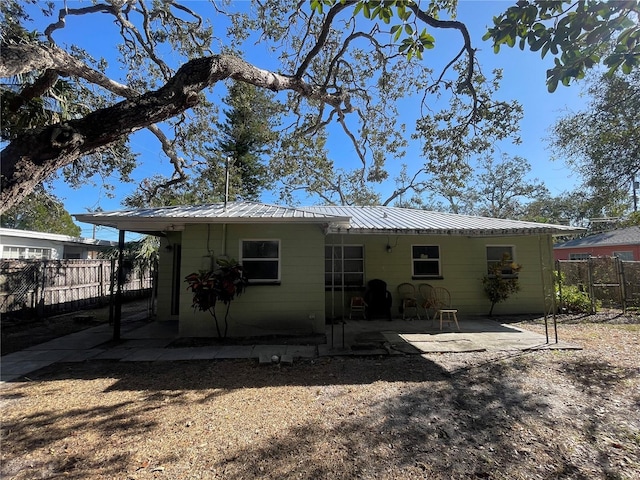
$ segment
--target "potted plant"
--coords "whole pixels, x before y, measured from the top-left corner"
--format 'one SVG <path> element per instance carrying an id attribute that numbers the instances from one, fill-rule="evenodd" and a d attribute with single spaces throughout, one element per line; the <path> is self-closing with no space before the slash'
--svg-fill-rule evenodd
<path id="1" fill-rule="evenodd" d="M 209 271 L 201 271 L 190 274 L 184 279 L 188 284 L 187 289 L 193 292 L 192 306 L 194 310 L 209 311 L 214 319 L 218 337 L 222 339 L 226 338 L 228 329 L 228 316 L 231 303 L 235 297 L 244 291 L 248 283 L 242 267 L 238 262 L 232 259 L 221 259 L 216 259 L 216 269 Z M 216 305 L 219 300 L 226 306 L 224 317 L 224 331 L 221 332 L 216 310 Z"/>

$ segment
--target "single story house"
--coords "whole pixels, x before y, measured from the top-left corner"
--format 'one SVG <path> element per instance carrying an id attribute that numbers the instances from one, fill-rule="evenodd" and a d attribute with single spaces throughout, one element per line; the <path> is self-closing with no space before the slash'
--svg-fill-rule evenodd
<path id="1" fill-rule="evenodd" d="M 118 246 L 117 242 L 76 237 L 58 234 L 6 228 L 0 228 L 0 259 L 42 259 L 46 260 L 67 259 L 86 259 L 97 258 L 97 252 L 103 249 Z"/>
<path id="2" fill-rule="evenodd" d="M 580 260 L 592 257 L 613 256 L 617 257 L 625 261 L 640 261 L 640 226 L 631 226 L 633 227 L 624 228 L 596 234 L 574 239 L 554 246 L 554 256 L 556 260 Z"/>
<path id="3" fill-rule="evenodd" d="M 469 216 L 413 209 L 377 206 L 370 207 L 320 206 L 296 208 L 251 202 L 135 209 L 74 215 L 78 221 L 161 237 L 158 289 L 158 319 L 178 320 L 180 335 L 186 337 L 216 337 L 214 324 L 208 312 L 195 311 L 184 277 L 194 272 L 210 269 L 218 257 L 237 259 L 249 274 L 250 286 L 230 307 L 229 336 L 324 333 L 326 318 L 348 316 L 350 297 L 362 294 L 371 279 L 382 279 L 393 297 L 392 314 L 398 316 L 400 303 L 397 286 L 406 282 L 445 287 L 451 292 L 453 306 L 463 315 L 486 314 L 491 306 L 483 292 L 482 277 L 487 274 L 489 265 L 506 255 L 523 266 L 519 274 L 521 291 L 495 309 L 497 314 L 545 313 L 549 311 L 551 301 L 553 260 L 552 237 L 581 231 L 567 226 Z"/>

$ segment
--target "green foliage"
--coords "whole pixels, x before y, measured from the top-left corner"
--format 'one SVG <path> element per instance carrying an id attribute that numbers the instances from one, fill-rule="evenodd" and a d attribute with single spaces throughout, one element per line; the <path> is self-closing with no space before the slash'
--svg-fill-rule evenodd
<path id="1" fill-rule="evenodd" d="M 497 54 L 503 44 L 513 48 L 517 44 L 521 50 L 528 48 L 532 51 L 540 51 L 543 58 L 550 52 L 554 57 L 554 67 L 547 71 L 547 83 L 550 93 L 556 90 L 558 83 L 568 86 L 571 80 L 583 78 L 587 70 L 601 63 L 608 67 L 610 75 L 617 71 L 627 74 L 640 66 L 640 25 L 638 21 L 640 5 L 635 1 L 582 0 L 578 1 L 568 0 L 554 1 L 535 0 L 519 2 L 494 19 L 494 26 L 489 29 L 483 38 L 493 40 L 494 50 Z"/>
<path id="2" fill-rule="evenodd" d="M 1 227 L 32 231 L 59 234 L 77 237 L 81 235 L 81 228 L 76 225 L 60 200 L 46 191 L 43 186 L 39 186 L 18 205 L 10 209 L 0 217 L 0 223 Z"/>
<path id="3" fill-rule="evenodd" d="M 184 279 L 188 284 L 187 289 L 193 292 L 192 308 L 199 311 L 209 311 L 214 319 L 218 338 L 226 338 L 228 329 L 228 315 L 231 302 L 247 288 L 248 280 L 244 274 L 242 266 L 232 259 L 227 260 L 221 258 L 216 260 L 217 268 L 211 271 L 201 271 L 192 273 Z M 218 301 L 222 302 L 226 307 L 224 319 L 224 330 L 221 332 L 215 307 Z"/>
<path id="4" fill-rule="evenodd" d="M 491 306 L 488 315 L 492 317 L 494 306 L 498 303 L 504 302 L 513 294 L 519 291 L 520 287 L 518 276 L 518 272 L 522 269 L 522 265 L 513 262 L 506 254 L 501 261 L 494 264 L 489 268 L 489 273 L 482 278 L 484 293 L 491 303 Z"/>
<path id="5" fill-rule="evenodd" d="M 640 211 L 636 211 L 631 213 L 622 221 L 620 225 L 621 227 L 640 226 Z"/>
<path id="6" fill-rule="evenodd" d="M 175 168 L 167 177 L 151 173 L 129 205 L 185 203 L 219 200 L 223 193 L 223 162 L 233 156 L 232 188 L 237 198 L 254 198 L 278 181 L 284 199 L 302 189 L 328 203 L 388 203 L 405 192 L 427 188 L 423 173 L 441 175 L 460 187 L 469 173 L 468 155 L 491 147 L 494 141 L 513 136 L 520 113 L 518 104 L 494 101 L 476 86 L 492 82 L 480 77 L 467 27 L 456 19 L 457 0 L 416 1 L 408 0 L 312 0 L 295 4 L 278 0 L 263 0 L 250 9 L 238 2 L 147 2 L 134 9 L 129 2 L 98 2 L 67 9 L 52 2 L 41 2 L 37 9 L 29 2 L 7 0 L 1 4 L 0 32 L 2 44 L 52 45 L 76 59 L 72 62 L 60 61 L 47 72 L 57 72 L 50 85 L 43 70 L 26 71 L 35 49 L 25 49 L 22 73 L 3 87 L 2 138 L 11 140 L 10 147 L 26 148 L 26 130 L 70 118 L 80 123 L 96 112 L 114 112 L 113 125 L 125 125 L 116 138 L 91 143 L 91 154 L 81 159 L 63 158 L 58 152 L 48 155 L 36 179 L 56 170 L 73 186 L 99 178 L 105 186 L 129 179 L 138 160 L 125 136 L 147 126 L 160 146 Z M 599 62 L 622 72 L 634 71 L 637 62 L 638 26 L 629 22 L 637 12 L 637 2 L 606 2 L 594 0 L 540 2 L 519 1 L 498 18 L 488 34 L 498 50 L 503 45 L 526 47 L 556 56 L 557 67 L 549 77 L 549 86 L 583 76 L 585 70 Z M 192 59 L 204 63 L 220 53 L 232 57 L 234 65 L 224 78 L 233 80 L 243 92 L 273 90 L 286 107 L 286 120 L 266 130 L 254 122 L 268 118 L 255 102 L 231 104 L 226 120 L 219 121 L 215 107 L 221 103 L 213 84 L 224 80 L 211 78 L 194 86 L 194 101 L 185 102 L 185 110 L 165 110 L 175 116 L 153 126 L 145 123 L 151 115 L 135 116 L 135 108 L 122 113 L 113 107 L 124 99 L 138 99 L 166 84 L 181 67 L 193 67 Z M 386 161 L 403 158 L 407 146 L 406 117 L 399 110 L 399 100 L 422 98 L 422 111 L 431 111 L 430 99 L 445 94 L 454 98 L 451 109 L 456 111 L 418 120 L 417 137 L 424 139 L 425 167 L 400 179 L 397 194 L 382 202 L 374 186 L 388 178 Z M 90 50 L 94 45 L 64 45 L 59 29 L 82 28 L 89 17 L 105 17 L 120 37 L 106 46 L 114 51 Z M 456 51 L 440 72 L 432 72 L 422 60 L 435 45 L 437 30 L 457 33 Z M 326 153 L 325 138 L 329 124 L 344 129 L 345 151 L 353 155 L 355 165 L 338 171 Z M 246 52 L 258 48 L 279 64 L 273 73 L 245 63 Z M 277 132 L 277 142 L 270 136 L 262 146 L 245 142 L 244 127 L 260 136 Z M 26 8 L 38 23 L 41 32 L 32 32 Z M 157 200 L 149 200 L 164 188 L 172 191 Z M 12 172 L 2 178 L 19 183 L 19 176 Z M 613 49 L 608 53 L 610 33 L 616 34 Z M 267 154 L 273 159 L 268 166 L 263 161 Z M 48 165 L 58 160 L 67 165 Z M 102 56 L 116 62 L 110 66 Z M 167 105 L 158 105 L 157 114 Z"/>
<path id="7" fill-rule="evenodd" d="M 554 284 L 556 296 L 559 302 L 560 310 L 564 313 L 584 313 L 588 314 L 595 313 L 601 306 L 601 301 L 597 300 L 593 302 L 586 291 L 577 285 L 567 285 L 564 273 L 560 273 L 560 276 L 557 271 L 554 274 L 555 282 Z"/>
<path id="8" fill-rule="evenodd" d="M 123 250 L 123 256 L 124 260 L 134 267 L 142 270 L 147 269 L 155 265 L 158 259 L 160 242 L 158 237 L 148 235 L 139 240 L 130 242 L 125 242 Z M 103 250 L 99 254 L 99 258 L 108 259 L 117 259 L 119 256 L 119 247 L 114 247 Z"/>
<path id="9" fill-rule="evenodd" d="M 616 75 L 610 77 L 601 75 L 591 77 L 588 82 L 586 107 L 581 111 L 571 113 L 561 118 L 553 127 L 550 137 L 554 158 L 561 158 L 582 177 L 584 184 L 581 189 L 582 194 L 586 189 L 591 194 L 587 196 L 599 203 L 600 210 L 608 210 L 607 215 L 614 216 L 622 216 L 631 209 L 632 201 L 629 194 L 631 183 L 640 173 L 640 128 L 640 69 L 626 76 Z M 596 217 L 605 215 L 600 212 Z"/>

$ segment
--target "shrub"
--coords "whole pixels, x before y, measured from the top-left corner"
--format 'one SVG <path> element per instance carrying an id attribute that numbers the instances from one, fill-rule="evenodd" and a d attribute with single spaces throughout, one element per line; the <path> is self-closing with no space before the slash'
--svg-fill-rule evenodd
<path id="1" fill-rule="evenodd" d="M 588 294 L 584 289 L 577 285 L 565 285 L 565 274 L 556 272 L 555 275 L 555 293 L 560 305 L 561 311 L 568 313 L 595 313 L 601 306 L 601 302 L 597 300 L 593 302 Z"/>
<path id="2" fill-rule="evenodd" d="M 504 257 L 502 261 L 491 266 L 489 273 L 483 277 L 482 281 L 484 288 L 484 292 L 490 301 L 491 305 L 488 315 L 492 317 L 493 309 L 496 304 L 504 301 L 514 293 L 518 292 L 520 288 L 518 277 L 518 272 L 522 269 L 521 265 L 511 261 L 508 257 Z"/>
<path id="3" fill-rule="evenodd" d="M 212 271 L 201 271 L 188 275 L 184 280 L 189 284 L 187 288 L 193 292 L 192 306 L 194 310 L 209 311 L 214 319 L 217 333 L 219 338 L 226 338 L 228 327 L 228 317 L 231 301 L 245 290 L 248 282 L 241 265 L 234 260 L 216 259 L 217 268 Z M 217 301 L 221 301 L 226 306 L 224 320 L 224 332 L 221 333 L 217 315 L 215 309 Z"/>

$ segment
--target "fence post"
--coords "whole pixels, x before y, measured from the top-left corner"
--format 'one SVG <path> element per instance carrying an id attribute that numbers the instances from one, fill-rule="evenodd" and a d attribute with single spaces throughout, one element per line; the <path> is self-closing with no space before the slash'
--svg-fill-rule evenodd
<path id="1" fill-rule="evenodd" d="M 591 312 L 592 314 L 596 313 L 596 305 L 594 284 L 593 275 L 593 269 L 594 261 L 592 257 L 587 259 L 587 276 L 589 288 L 589 295 L 591 303 Z"/>
<path id="2" fill-rule="evenodd" d="M 36 280 L 36 289 L 35 293 L 36 307 L 36 315 L 38 319 L 44 317 L 45 305 L 46 272 L 46 267 L 47 263 L 44 259 L 38 266 L 35 270 Z"/>
<path id="3" fill-rule="evenodd" d="M 117 341 L 120 340 L 120 334 L 122 305 L 122 301 L 124 278 L 124 271 L 123 267 L 124 259 L 125 230 L 119 230 L 118 261 L 118 265 L 117 286 L 115 306 L 114 327 L 114 332 L 113 339 Z"/>
<path id="4" fill-rule="evenodd" d="M 618 275 L 618 279 L 620 286 L 620 291 L 622 310 L 625 314 L 627 309 L 626 300 L 626 284 L 624 272 L 624 264 L 620 258 L 616 256 L 616 270 Z"/>

